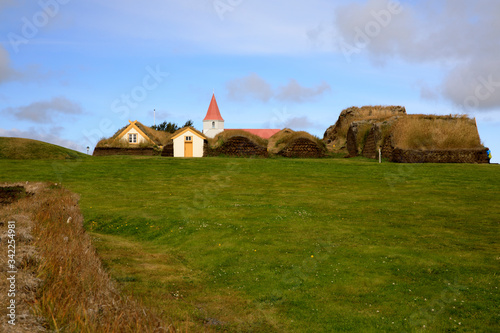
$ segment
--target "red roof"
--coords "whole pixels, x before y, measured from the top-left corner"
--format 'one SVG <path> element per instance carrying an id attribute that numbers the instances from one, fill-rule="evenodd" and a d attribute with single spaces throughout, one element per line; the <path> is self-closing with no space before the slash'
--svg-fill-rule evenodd
<path id="1" fill-rule="evenodd" d="M 205 119 L 204 117 L 204 121 L 209 120 L 215 120 L 224 121 L 222 117 L 221 116 L 216 100 L 214 95 L 213 95 L 211 100 Z"/>
<path id="2" fill-rule="evenodd" d="M 258 136 L 264 139 L 268 139 L 275 134 L 281 130 L 279 129 L 239 129 L 237 130 L 242 130 Z"/>

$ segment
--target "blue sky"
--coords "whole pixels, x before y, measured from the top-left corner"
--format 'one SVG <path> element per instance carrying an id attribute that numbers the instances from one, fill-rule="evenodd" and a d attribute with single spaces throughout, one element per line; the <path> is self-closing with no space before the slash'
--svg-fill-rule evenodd
<path id="1" fill-rule="evenodd" d="M 352 106 L 375 105 L 404 105 L 409 113 L 448 114 L 466 114 L 476 117 L 482 142 L 492 150 L 493 162 L 500 161 L 500 141 L 497 133 L 500 128 L 500 24 L 496 16 L 500 9 L 500 2 L 493 0 L 392 1 L 382 0 L 339 1 L 313 0 L 308 1 L 218 0 L 80 1 L 76 0 L 0 0 L 0 135 L 35 138 L 82 151 L 88 146 L 92 148 L 100 138 L 109 136 L 133 119 L 152 126 L 154 108 L 157 123 L 166 120 L 182 124 L 190 118 L 199 130 L 214 90 L 226 128 L 290 128 L 307 131 L 321 137 L 328 126 L 333 125 L 342 109 Z"/>

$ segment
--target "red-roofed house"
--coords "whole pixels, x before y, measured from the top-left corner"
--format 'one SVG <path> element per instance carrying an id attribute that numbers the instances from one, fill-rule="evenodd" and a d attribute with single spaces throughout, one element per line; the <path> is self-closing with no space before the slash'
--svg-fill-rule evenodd
<path id="1" fill-rule="evenodd" d="M 207 138 L 212 138 L 224 130 L 224 120 L 221 115 L 214 95 L 213 95 L 206 115 L 203 121 L 203 133 Z M 268 139 L 273 135 L 280 131 L 280 129 L 241 129 L 243 130 L 266 139 Z"/>

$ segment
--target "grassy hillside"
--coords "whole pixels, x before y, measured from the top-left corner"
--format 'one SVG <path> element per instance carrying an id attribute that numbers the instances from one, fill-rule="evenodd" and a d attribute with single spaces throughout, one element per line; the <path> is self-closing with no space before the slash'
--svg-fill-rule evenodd
<path id="1" fill-rule="evenodd" d="M 31 159 L 57 159 L 55 160 L 69 159 L 86 158 L 87 155 L 70 149 L 47 143 L 40 141 L 28 139 L 20 138 L 0 137 L 0 159 L 24 159 L 22 160 Z"/>
<path id="2" fill-rule="evenodd" d="M 176 327 L 196 331 L 318 332 L 349 331 L 495 331 L 500 325 L 499 259 L 500 171 L 497 165 L 380 164 L 366 159 L 231 159 L 227 158 L 177 159 L 142 157 L 108 157 L 69 161 L 0 161 L 0 181 L 56 181 L 81 195 L 80 205 L 90 232 L 108 270 L 126 292 L 141 298 L 148 304 L 164 311 L 164 316 L 175 320 Z"/>

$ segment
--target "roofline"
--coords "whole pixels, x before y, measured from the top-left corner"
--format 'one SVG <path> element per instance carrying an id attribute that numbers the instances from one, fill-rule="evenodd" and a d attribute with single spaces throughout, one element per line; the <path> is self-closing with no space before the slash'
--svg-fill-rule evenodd
<path id="1" fill-rule="evenodd" d="M 125 128 L 118 136 L 117 139 L 119 140 L 132 128 L 133 128 L 140 134 L 145 138 L 151 142 L 151 143 L 156 144 L 155 142 L 136 125 L 137 121 L 138 120 L 133 121 L 129 120 L 130 125 Z"/>
<path id="2" fill-rule="evenodd" d="M 198 131 L 194 128 L 190 126 L 184 128 L 179 130 L 180 132 L 172 136 L 171 140 L 173 140 L 177 138 L 187 131 L 190 130 L 199 137 L 205 140 L 208 138 L 203 134 Z"/>

